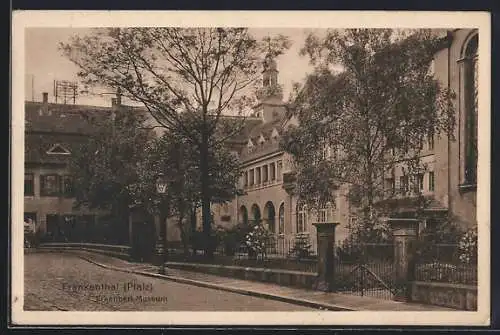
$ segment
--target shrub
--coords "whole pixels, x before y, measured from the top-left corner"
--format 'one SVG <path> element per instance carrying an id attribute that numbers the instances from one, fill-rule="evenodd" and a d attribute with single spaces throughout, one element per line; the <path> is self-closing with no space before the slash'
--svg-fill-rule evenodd
<path id="1" fill-rule="evenodd" d="M 248 232 L 250 232 L 251 228 L 250 226 L 240 223 L 224 230 L 221 234 L 221 242 L 224 247 L 225 254 L 229 256 L 233 256 L 235 252 L 241 245 L 245 243 L 245 238 Z"/>
<path id="2" fill-rule="evenodd" d="M 266 255 L 266 242 L 269 241 L 270 235 L 269 231 L 264 226 L 260 221 L 253 226 L 251 231 L 246 234 L 245 239 L 245 244 L 248 249 L 249 253 L 249 257 L 253 258 L 257 258 L 260 256 L 263 260 Z"/>
<path id="3" fill-rule="evenodd" d="M 459 257 L 460 261 L 466 264 L 477 263 L 477 229 L 473 228 L 475 229 L 470 229 L 464 233 L 459 242 Z"/>
<path id="4" fill-rule="evenodd" d="M 304 235 L 298 235 L 294 241 L 294 245 L 291 251 L 290 252 L 291 255 L 299 259 L 306 258 L 310 257 L 312 253 L 312 245 L 309 240 L 309 237 Z"/>

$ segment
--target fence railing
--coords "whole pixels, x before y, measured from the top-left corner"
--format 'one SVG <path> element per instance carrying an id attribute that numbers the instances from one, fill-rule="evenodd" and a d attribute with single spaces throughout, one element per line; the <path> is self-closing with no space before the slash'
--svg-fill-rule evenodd
<path id="1" fill-rule="evenodd" d="M 389 300 L 393 298 L 396 289 L 394 281 L 394 244 L 372 243 L 366 243 L 362 245 L 353 245 L 347 248 L 338 248 L 335 260 L 334 283 L 336 290 L 340 292 L 345 293 L 363 296 L 369 296 Z"/>
<path id="2" fill-rule="evenodd" d="M 427 245 L 422 245 L 417 252 L 417 257 L 415 267 L 415 280 L 420 281 L 434 281 L 458 284 L 477 285 L 477 261 L 475 257 L 465 263 L 463 257 L 461 260 L 461 253 L 457 245 L 453 244 L 429 244 Z"/>
<path id="3" fill-rule="evenodd" d="M 203 250 L 198 250 L 196 254 L 185 255 L 183 250 L 178 249 L 169 251 L 169 260 L 174 261 L 195 262 L 215 264 L 265 268 L 307 272 L 317 272 L 317 258 L 312 249 L 307 252 L 298 248 L 295 239 L 287 239 L 276 237 L 264 242 L 263 252 L 256 252 L 242 243 L 234 250 L 226 250 L 223 244 L 217 246 L 214 253 L 214 257 L 207 259 L 204 255 Z"/>

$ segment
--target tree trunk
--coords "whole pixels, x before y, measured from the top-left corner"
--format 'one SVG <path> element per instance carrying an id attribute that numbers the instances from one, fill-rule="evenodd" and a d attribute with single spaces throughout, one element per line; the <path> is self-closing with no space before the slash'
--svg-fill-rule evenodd
<path id="1" fill-rule="evenodd" d="M 206 133 L 203 133 L 202 137 L 202 141 L 200 147 L 200 151 L 201 187 L 202 213 L 202 220 L 203 232 L 205 240 L 205 256 L 208 258 L 212 258 L 213 252 L 211 245 L 211 214 L 210 203 L 209 180 L 209 172 L 208 159 L 209 155 L 208 146 L 208 137 Z"/>
<path id="2" fill-rule="evenodd" d="M 189 251 L 188 244 L 188 240 L 184 225 L 185 210 L 184 205 L 180 202 L 178 206 L 179 210 L 178 225 L 179 230 L 180 228 L 181 241 L 183 245 L 183 251 L 185 256 L 187 256 Z"/>
<path id="3" fill-rule="evenodd" d="M 190 211 L 190 231 L 192 237 L 195 234 L 196 230 L 197 221 L 196 212 L 196 207 L 193 203 L 193 205 Z"/>

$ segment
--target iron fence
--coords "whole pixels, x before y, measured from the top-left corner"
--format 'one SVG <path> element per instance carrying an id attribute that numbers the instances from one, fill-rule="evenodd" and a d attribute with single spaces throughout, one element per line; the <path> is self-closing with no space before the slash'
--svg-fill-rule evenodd
<path id="1" fill-rule="evenodd" d="M 415 280 L 420 281 L 431 281 L 458 284 L 477 285 L 477 262 L 475 257 L 470 257 L 468 262 L 464 262 L 463 254 L 456 244 L 432 244 L 428 243 L 424 245 L 420 245 L 417 251 L 417 258 L 415 264 Z"/>
<path id="2" fill-rule="evenodd" d="M 233 248 L 226 250 L 224 244 L 217 245 L 213 257 L 209 258 L 205 257 L 203 250 L 199 250 L 195 253 L 191 251 L 188 255 L 184 250 L 176 249 L 169 250 L 169 260 L 173 261 L 196 262 L 223 265 L 243 266 L 248 267 L 276 269 L 297 271 L 314 273 L 317 272 L 317 257 L 313 249 L 308 253 L 297 252 L 296 243 L 295 239 L 288 239 L 277 237 L 265 241 L 261 252 L 257 252 L 249 248 L 243 243 L 233 250 Z"/>
<path id="3" fill-rule="evenodd" d="M 335 288 L 338 292 L 342 293 L 374 297 L 381 299 L 391 300 L 398 289 L 395 282 L 394 271 L 394 244 L 368 243 L 354 247 L 338 249 L 335 259 L 334 266 L 334 282 Z"/>

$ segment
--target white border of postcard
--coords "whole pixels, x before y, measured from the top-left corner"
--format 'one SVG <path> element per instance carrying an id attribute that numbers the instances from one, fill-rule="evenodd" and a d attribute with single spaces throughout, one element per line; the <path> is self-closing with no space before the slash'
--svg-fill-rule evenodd
<path id="1" fill-rule="evenodd" d="M 14 11 L 12 25 L 12 160 L 12 223 L 22 222 L 23 212 L 24 118 L 24 27 L 74 27 L 133 26 L 237 26 L 271 28 L 378 28 L 382 27 L 403 28 L 479 28 L 480 73 L 479 126 L 479 153 L 477 199 L 477 214 L 479 229 L 479 265 L 478 310 L 474 312 L 459 311 L 445 312 L 438 311 L 428 312 L 270 312 L 57 312 L 23 311 L 23 227 L 19 224 L 12 224 L 12 273 L 11 282 L 12 322 L 18 325 L 182 325 L 427 325 L 435 326 L 464 325 L 489 325 L 490 321 L 490 140 L 490 91 L 491 55 L 490 14 L 485 12 L 428 12 L 310 11 L 139 11 Z"/>

